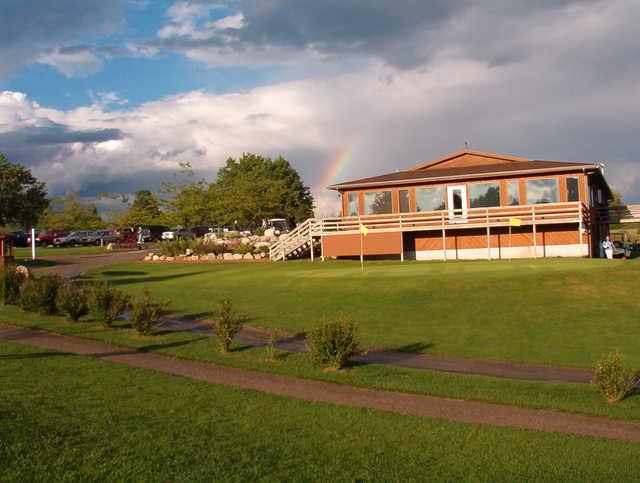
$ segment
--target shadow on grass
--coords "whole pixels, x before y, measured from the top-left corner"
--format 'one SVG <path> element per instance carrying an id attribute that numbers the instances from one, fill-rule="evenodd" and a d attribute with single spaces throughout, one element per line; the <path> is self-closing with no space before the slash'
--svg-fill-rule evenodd
<path id="1" fill-rule="evenodd" d="M 156 282 L 161 282 L 171 280 L 184 278 L 206 273 L 205 271 L 197 271 L 199 272 L 181 273 L 161 276 L 145 277 L 137 277 L 117 279 L 107 279 L 112 285 L 117 286 L 139 284 L 144 284 Z M 108 275 L 110 272 L 103 272 L 93 275 L 83 275 L 79 278 L 79 282 L 84 283 L 89 283 L 98 280 L 102 280 L 106 278 L 101 275 Z M 111 271 L 111 273 L 124 273 L 126 272 Z M 139 272 L 139 274 L 144 274 L 147 272 Z"/>
<path id="2" fill-rule="evenodd" d="M 30 260 L 28 259 L 19 259 L 15 261 L 17 265 L 23 265 L 30 269 L 39 268 L 44 268 L 56 266 L 60 265 L 64 265 L 66 263 L 43 259 Z"/>
<path id="3" fill-rule="evenodd" d="M 396 351 L 400 352 L 413 353 L 424 353 L 429 349 L 433 348 L 434 344 L 425 342 L 418 342 L 409 344 L 396 348 Z"/>
<path id="4" fill-rule="evenodd" d="M 167 343 L 161 344 L 150 344 L 136 349 L 141 352 L 150 352 L 187 345 L 202 340 L 209 339 L 206 337 L 200 337 L 190 340 L 186 340 Z"/>
<path id="5" fill-rule="evenodd" d="M 71 354 L 59 352 L 40 352 L 42 353 L 18 354 L 0 355 L 0 360 L 19 360 L 34 359 L 54 357 L 58 357 L 62 356 L 65 357 L 74 356 Z"/>
<path id="6" fill-rule="evenodd" d="M 105 271 L 101 272 L 102 275 L 113 276 L 127 276 L 142 275 L 146 275 L 150 272 L 140 271 L 130 271 L 124 270 L 120 271 L 116 270 L 108 270 L 110 271 Z"/>

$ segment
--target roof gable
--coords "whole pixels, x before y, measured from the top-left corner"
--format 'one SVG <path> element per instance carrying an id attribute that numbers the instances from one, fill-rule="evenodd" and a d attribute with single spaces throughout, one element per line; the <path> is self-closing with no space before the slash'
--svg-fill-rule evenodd
<path id="1" fill-rule="evenodd" d="M 407 169 L 404 171 L 457 168 L 465 168 L 479 166 L 514 163 L 521 162 L 527 162 L 532 161 L 529 159 L 512 156 L 483 152 L 467 150 L 465 149 L 434 160 L 424 162 Z"/>

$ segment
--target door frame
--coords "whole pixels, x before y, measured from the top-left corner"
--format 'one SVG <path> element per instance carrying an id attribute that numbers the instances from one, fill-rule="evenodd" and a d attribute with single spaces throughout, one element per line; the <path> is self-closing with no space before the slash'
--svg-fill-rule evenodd
<path id="1" fill-rule="evenodd" d="M 451 185 L 447 187 L 447 205 L 449 216 L 450 221 L 455 222 L 466 222 L 468 211 L 468 206 L 467 185 Z M 462 208 L 459 213 L 456 213 L 453 207 L 453 194 L 455 190 L 460 190 L 460 194 L 462 202 Z"/>

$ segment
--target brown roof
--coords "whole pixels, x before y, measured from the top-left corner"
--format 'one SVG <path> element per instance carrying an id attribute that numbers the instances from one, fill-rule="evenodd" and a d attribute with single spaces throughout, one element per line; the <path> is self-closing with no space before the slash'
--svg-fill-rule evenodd
<path id="1" fill-rule="evenodd" d="M 378 176 L 340 183 L 329 186 L 328 189 L 338 189 L 352 187 L 404 184 L 409 184 L 417 182 L 426 182 L 446 179 L 467 178 L 484 178 L 496 175 L 500 176 L 512 173 L 519 174 L 545 172 L 568 171 L 585 169 L 598 169 L 597 165 L 590 163 L 579 163 L 533 160 L 535 161 L 521 161 L 514 163 L 505 163 L 486 165 L 479 165 L 463 167 L 420 169 L 415 169 L 404 171 L 399 171 Z"/>

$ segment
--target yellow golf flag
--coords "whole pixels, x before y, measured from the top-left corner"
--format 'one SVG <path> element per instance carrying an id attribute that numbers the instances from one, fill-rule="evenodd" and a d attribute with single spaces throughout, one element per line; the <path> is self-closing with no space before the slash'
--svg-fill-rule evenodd
<path id="1" fill-rule="evenodd" d="M 515 218 L 511 217 L 513 218 L 509 218 L 509 226 L 513 226 L 517 227 L 521 226 L 521 223 L 523 221 L 519 218 Z"/>
<path id="2" fill-rule="evenodd" d="M 365 236 L 367 236 L 369 229 L 365 226 L 362 224 L 360 224 L 359 227 L 360 232 Z"/>

